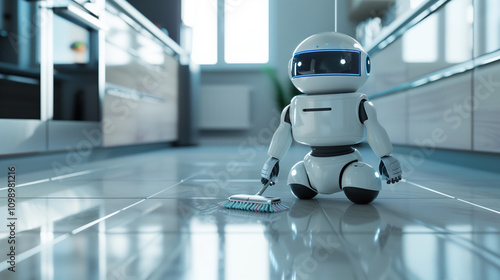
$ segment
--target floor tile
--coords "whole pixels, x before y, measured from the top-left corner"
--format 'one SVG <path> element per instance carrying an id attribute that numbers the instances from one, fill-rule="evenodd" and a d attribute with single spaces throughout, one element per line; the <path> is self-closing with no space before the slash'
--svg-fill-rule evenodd
<path id="1" fill-rule="evenodd" d="M 267 146 L 232 146 L 173 148 L 80 165 L 61 173 L 52 169 L 44 173 L 24 174 L 19 170 L 19 185 L 16 189 L 15 219 L 16 257 L 16 273 L 8 271 L 8 247 L 0 245 L 0 279 L 325 279 L 333 276 L 343 279 L 496 279 L 500 277 L 500 207 L 498 203 L 500 175 L 429 160 L 417 162 L 408 155 L 395 154 L 405 167 L 404 181 L 394 185 L 384 184 L 378 198 L 369 205 L 357 205 L 350 202 L 342 192 L 329 195 L 319 195 L 311 200 L 297 200 L 286 185 L 287 171 L 310 151 L 307 147 L 294 145 L 280 164 L 281 173 L 277 184 L 268 188 L 263 195 L 280 197 L 289 210 L 273 214 L 222 208 L 219 204 L 233 194 L 255 194 L 260 188 L 260 170 L 267 157 Z M 0 191 L 0 220 L 9 221 L 8 190 L 4 186 Z M 377 168 L 379 160 L 367 146 L 360 146 L 365 162 Z M 6 226 L 0 228 L 0 244 L 7 244 L 12 231 Z"/>
<path id="2" fill-rule="evenodd" d="M 111 198 L 145 198 L 172 187 L 179 183 L 178 181 L 172 180 L 155 181 L 137 180 L 127 180 L 123 179 L 117 180 L 99 180 L 94 179 L 90 180 L 61 180 L 44 182 L 37 184 L 29 185 L 16 188 L 16 197 L 21 198 Z M 8 194 L 7 190 L 0 190 L 0 198 L 6 198 Z"/>

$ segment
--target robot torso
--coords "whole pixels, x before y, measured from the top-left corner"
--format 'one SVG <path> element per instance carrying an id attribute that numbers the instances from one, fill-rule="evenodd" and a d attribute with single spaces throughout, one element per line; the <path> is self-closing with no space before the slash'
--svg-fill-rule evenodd
<path id="1" fill-rule="evenodd" d="M 359 107 L 362 100 L 369 100 L 363 93 L 342 93 L 340 94 L 329 94 L 299 95 L 292 99 L 289 111 L 293 137 L 299 143 L 310 146 L 333 146 L 352 145 L 361 142 L 364 136 L 364 127 L 359 118 Z"/>

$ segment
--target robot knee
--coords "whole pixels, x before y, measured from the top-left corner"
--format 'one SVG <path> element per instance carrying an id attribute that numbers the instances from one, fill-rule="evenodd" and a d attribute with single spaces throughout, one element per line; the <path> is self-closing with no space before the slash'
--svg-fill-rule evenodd
<path id="1" fill-rule="evenodd" d="M 381 181 L 378 175 L 370 165 L 360 162 L 353 162 L 347 166 L 342 175 L 341 186 L 349 200 L 358 204 L 366 204 L 372 202 L 377 197 L 379 192 L 381 189 Z"/>
<path id="2" fill-rule="evenodd" d="M 317 194 L 317 192 L 310 188 L 304 185 L 298 184 L 289 184 L 290 189 L 293 195 L 298 198 L 301 199 L 310 199 L 314 198 Z"/>
<path id="3" fill-rule="evenodd" d="M 316 196 L 318 192 L 310 185 L 308 177 L 305 168 L 304 163 L 301 161 L 294 165 L 290 171 L 288 178 L 287 183 L 293 195 L 300 199 L 310 199 Z"/>
<path id="4" fill-rule="evenodd" d="M 377 191 L 381 191 L 381 181 L 378 174 L 370 165 L 365 163 L 359 162 L 351 162 L 345 169 L 341 175 L 341 188 L 352 187 L 369 190 Z"/>

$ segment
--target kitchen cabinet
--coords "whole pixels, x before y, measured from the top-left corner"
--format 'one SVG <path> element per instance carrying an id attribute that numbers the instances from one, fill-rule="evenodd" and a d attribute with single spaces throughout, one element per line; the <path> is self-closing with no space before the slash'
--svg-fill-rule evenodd
<path id="1" fill-rule="evenodd" d="M 103 124 L 105 128 L 103 135 L 103 146 L 109 146 L 174 141 L 178 138 L 178 126 L 179 69 L 180 65 L 178 55 L 166 44 L 147 29 L 140 20 L 131 18 L 130 8 L 124 4 L 117 6 L 109 1 L 106 7 L 106 23 L 109 28 L 106 33 L 106 61 L 105 66 L 106 72 L 106 89 L 103 104 Z"/>
<path id="2" fill-rule="evenodd" d="M 5 155 L 76 150 L 86 154 L 95 147 L 126 145 L 159 142 L 172 142 L 178 140 L 179 88 L 183 81 L 179 73 L 181 66 L 189 65 L 189 58 L 175 42 L 124 0 L 61 0 L 57 1 L 0 1 L 0 10 L 4 16 L 0 20 L 0 130 L 0 155 Z"/>

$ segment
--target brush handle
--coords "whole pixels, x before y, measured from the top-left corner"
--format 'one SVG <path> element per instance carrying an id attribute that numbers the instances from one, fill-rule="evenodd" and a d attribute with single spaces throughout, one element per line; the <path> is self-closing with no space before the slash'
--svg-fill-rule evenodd
<path id="1" fill-rule="evenodd" d="M 257 195 L 261 196 L 266 189 L 271 185 L 274 185 L 275 183 L 271 181 L 269 181 L 265 184 L 264 185 L 256 195 Z"/>

